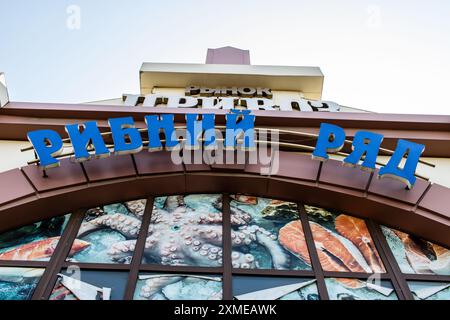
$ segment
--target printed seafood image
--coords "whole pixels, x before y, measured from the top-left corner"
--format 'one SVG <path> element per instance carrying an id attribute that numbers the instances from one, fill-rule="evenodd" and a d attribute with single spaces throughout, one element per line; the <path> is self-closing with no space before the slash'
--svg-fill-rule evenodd
<path id="1" fill-rule="evenodd" d="M 230 209 L 231 213 L 231 224 L 232 226 L 231 235 L 233 251 L 232 254 L 232 263 L 234 268 L 286 269 L 299 270 L 303 270 L 310 269 L 308 262 L 303 259 L 300 259 L 285 246 L 281 242 L 278 235 L 280 229 L 292 221 L 298 221 L 299 217 L 296 204 L 289 202 L 264 198 L 239 195 L 231 195 Z"/>
<path id="2" fill-rule="evenodd" d="M 157 275 L 140 275 L 138 279 L 134 296 L 135 300 L 222 300 L 222 282 L 221 277 L 198 275 L 159 274 Z"/>
<path id="3" fill-rule="evenodd" d="M 450 275 L 450 250 L 430 242 L 405 233 L 400 231 L 383 226 L 382 229 L 384 235 L 393 254 L 403 273 Z"/>
<path id="4" fill-rule="evenodd" d="M 194 195 L 158 197 L 155 201 L 144 252 L 143 263 L 156 263 L 166 265 L 183 265 L 217 267 L 222 266 L 222 195 L 194 194 Z"/>
<path id="5" fill-rule="evenodd" d="M 408 281 L 408 285 L 412 293 L 415 300 L 450 300 L 450 283 L 437 282 Z"/>
<path id="6" fill-rule="evenodd" d="M 88 210 L 78 232 L 77 237 L 72 247 L 72 251 L 75 253 L 67 258 L 68 261 L 76 262 L 95 263 L 130 263 L 134 250 L 137 237 L 141 226 L 141 222 L 145 207 L 146 200 L 137 200 L 121 203 L 112 204 L 94 208 Z M 82 243 L 87 246 L 82 250 L 75 250 Z"/>
<path id="7" fill-rule="evenodd" d="M 235 276 L 233 279 L 233 286 L 234 298 L 237 300 L 319 300 L 319 296 L 317 291 L 316 280 L 306 279 L 284 278 L 284 279 L 269 277 L 261 277 Z"/>
<path id="8" fill-rule="evenodd" d="M 391 285 L 388 281 L 383 281 L 379 284 L 373 284 L 373 283 L 355 279 L 333 278 L 327 278 L 325 280 L 330 300 L 397 300 L 397 297 Z M 352 286 L 347 286 L 348 282 L 352 284 Z"/>
<path id="9" fill-rule="evenodd" d="M 365 223 L 364 220 L 342 214 L 336 214 L 320 208 L 309 206 L 304 206 L 309 216 L 311 229 L 313 236 L 316 249 L 323 269 L 327 271 L 381 273 L 385 272 L 384 267 Z M 311 264 L 308 252 L 302 225 L 299 220 L 295 220 L 282 227 L 279 232 L 279 241 L 286 249 L 309 265 Z"/>
<path id="10" fill-rule="evenodd" d="M 7 232 L 0 235 L 0 260 L 44 261 L 49 261 L 56 247 L 70 217 L 70 214 L 63 216 L 55 217 Z M 84 249 L 89 244 L 81 241 L 77 241 L 74 246 L 70 254 L 74 254 Z"/>
<path id="11" fill-rule="evenodd" d="M 0 267 L 0 300 L 30 300 L 37 285 L 41 276 L 42 276 L 44 269 L 25 268 L 11 267 Z"/>
<path id="12" fill-rule="evenodd" d="M 69 276 L 62 274 L 58 274 L 58 279 L 56 284 L 53 290 L 49 300 L 110 300 L 111 288 L 100 288 L 95 286 L 91 284 Z"/>

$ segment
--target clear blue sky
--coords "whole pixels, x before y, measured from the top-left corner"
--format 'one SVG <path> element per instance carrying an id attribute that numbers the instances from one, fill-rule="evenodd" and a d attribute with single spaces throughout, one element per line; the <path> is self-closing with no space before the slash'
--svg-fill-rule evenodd
<path id="1" fill-rule="evenodd" d="M 251 64 L 296 65 L 320 66 L 325 75 L 324 98 L 346 105 L 380 112 L 449 114 L 450 36 L 450 0 L 374 1 L 357 0 L 303 1 L 214 1 L 186 0 L 180 1 L 56 0 L 0 0 L 0 70 L 6 73 L 11 100 L 18 101 L 59 102 L 80 102 L 119 97 L 123 93 L 135 93 L 139 92 L 138 71 L 142 62 L 204 62 L 207 48 L 229 45 L 251 50 Z M 71 4 L 80 9 L 80 29 L 69 28 L 73 12 L 66 12 Z"/>

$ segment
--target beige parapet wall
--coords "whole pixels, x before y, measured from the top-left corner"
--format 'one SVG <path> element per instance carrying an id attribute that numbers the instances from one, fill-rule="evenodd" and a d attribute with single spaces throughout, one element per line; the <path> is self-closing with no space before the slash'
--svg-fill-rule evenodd
<path id="1" fill-rule="evenodd" d="M 184 88 L 193 85 L 207 87 L 265 87 L 270 88 L 275 91 L 293 91 L 302 92 L 306 99 L 320 100 L 322 95 L 323 83 L 324 77 L 320 69 L 321 68 L 315 67 L 283 66 L 249 65 L 193 64 L 170 63 L 144 63 L 140 70 L 140 94 L 147 94 L 152 93 L 153 89 L 157 87 L 176 88 Z"/>

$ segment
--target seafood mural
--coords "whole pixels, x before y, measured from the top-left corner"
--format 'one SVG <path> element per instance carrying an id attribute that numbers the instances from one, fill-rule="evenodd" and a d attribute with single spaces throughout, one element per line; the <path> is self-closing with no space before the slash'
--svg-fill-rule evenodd
<path id="1" fill-rule="evenodd" d="M 385 272 L 383 264 L 371 237 L 364 220 L 342 214 L 337 214 L 320 208 L 309 206 L 305 206 L 308 215 L 317 253 L 323 269 L 327 271 L 381 273 Z M 279 236 L 280 242 L 286 249 L 309 265 L 311 264 L 308 252 L 302 225 L 298 219 L 290 222 L 281 228 L 279 232 Z"/>
<path id="2" fill-rule="evenodd" d="M 122 300 L 124 295 L 126 285 L 128 278 L 128 273 L 119 271 L 97 271 L 81 269 L 73 266 L 63 270 L 58 275 L 58 279 L 49 298 L 51 300 Z"/>
<path id="3" fill-rule="evenodd" d="M 427 274 L 450 275 L 450 250 L 430 242 L 405 233 L 400 231 L 383 226 L 382 229 L 384 235 L 393 254 L 403 273 L 422 274 Z"/>
<path id="4" fill-rule="evenodd" d="M 145 208 L 146 200 L 142 199 L 121 203 L 117 203 L 94 208 L 88 210 L 78 232 L 77 237 L 72 247 L 73 254 L 67 258 L 68 261 L 90 263 L 119 263 L 126 264 L 131 262 L 136 240 L 138 236 Z M 82 250 L 75 250 L 81 243 L 85 246 Z"/>
<path id="5" fill-rule="evenodd" d="M 42 261 L 48 261 L 52 255 L 67 224 L 71 214 L 66 214 L 68 215 L 56 217 L 42 221 L 26 226 L 4 233 L 0 235 L 0 260 Z M 71 252 L 73 254 L 84 249 L 87 244 L 83 242 L 76 242 Z"/>
<path id="6" fill-rule="evenodd" d="M 376 285 L 360 280 L 355 279 L 333 278 L 327 278 L 325 281 L 330 300 L 396 300 L 398 299 L 392 286 L 389 281 L 381 281 L 381 283 Z M 352 282 L 352 286 L 345 285 Z"/>
<path id="7" fill-rule="evenodd" d="M 230 209 L 231 213 L 231 222 L 232 228 L 231 233 L 232 245 L 233 249 L 232 254 L 232 262 L 233 268 L 285 269 L 298 270 L 310 270 L 309 257 L 305 244 L 304 259 L 299 258 L 295 253 L 289 250 L 289 246 L 282 242 L 282 234 L 279 235 L 279 231 L 290 222 L 298 221 L 299 217 L 296 203 L 294 203 L 278 200 L 240 195 L 231 195 Z M 295 240 L 295 242 L 305 242 L 304 238 Z"/>
<path id="8" fill-rule="evenodd" d="M 415 300 L 450 300 L 450 283 L 438 282 L 431 282 L 413 281 L 409 281 L 408 285 L 412 293 Z"/>
<path id="9" fill-rule="evenodd" d="M 6 267 L 0 267 L 0 300 L 30 300 L 37 285 L 45 269 L 39 268 L 28 268 Z"/>
<path id="10" fill-rule="evenodd" d="M 196 275 L 156 274 L 151 275 L 141 274 L 138 279 L 134 296 L 135 300 L 222 300 L 222 281 L 221 277 L 214 276 Z"/>
<path id="11" fill-rule="evenodd" d="M 166 265 L 178 265 L 199 266 L 218 267 L 222 266 L 222 196 L 217 194 L 192 194 L 194 195 L 160 197 L 156 198 L 153 209 L 143 256 L 143 263 L 154 263 Z"/>
<path id="12" fill-rule="evenodd" d="M 312 279 L 282 278 L 264 277 L 235 276 L 233 279 L 233 295 L 236 300 L 319 300 L 319 297 L 316 284 L 316 280 Z"/>

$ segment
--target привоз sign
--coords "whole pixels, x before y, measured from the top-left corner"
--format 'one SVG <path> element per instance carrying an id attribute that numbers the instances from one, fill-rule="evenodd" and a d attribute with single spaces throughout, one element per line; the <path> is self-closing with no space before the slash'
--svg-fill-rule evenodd
<path id="1" fill-rule="evenodd" d="M 127 94 L 123 95 L 124 105 L 129 106 L 135 106 L 140 105 L 144 107 L 148 107 L 165 106 L 169 108 L 193 108 L 216 109 L 224 109 L 228 110 L 237 108 L 253 110 L 290 111 L 301 111 L 310 112 L 314 111 L 321 112 L 336 112 L 340 111 L 340 105 L 329 101 L 319 101 L 296 98 L 282 99 L 277 106 L 273 99 L 272 90 L 268 88 L 237 87 L 223 88 L 209 88 L 203 87 L 192 86 L 185 88 L 185 96 L 159 94 L 137 95 Z"/>

